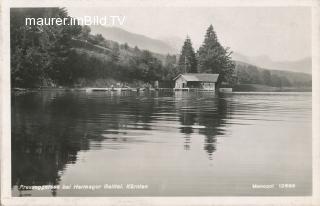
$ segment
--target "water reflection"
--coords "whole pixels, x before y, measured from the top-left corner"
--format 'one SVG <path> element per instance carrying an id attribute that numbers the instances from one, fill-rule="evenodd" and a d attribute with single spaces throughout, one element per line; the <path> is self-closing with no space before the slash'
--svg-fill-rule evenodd
<path id="1" fill-rule="evenodd" d="M 69 96 L 59 93 L 31 93 L 24 95 L 12 97 L 12 185 L 43 185 L 50 184 L 55 185 L 59 183 L 60 179 L 59 171 L 63 170 L 66 164 L 71 164 L 76 162 L 76 157 L 79 150 L 88 149 L 88 140 L 86 137 L 86 123 L 74 121 L 75 116 L 86 115 L 81 112 L 76 112 L 79 107 Z M 52 191 L 54 196 L 56 191 Z"/>
<path id="2" fill-rule="evenodd" d="M 211 156 L 216 149 L 216 136 L 223 133 L 221 126 L 224 122 L 227 115 L 226 103 L 223 99 L 215 97 L 214 94 L 196 94 L 192 95 L 184 93 L 166 94 L 137 94 L 127 93 L 116 94 L 99 93 L 89 94 L 73 92 L 36 92 L 20 95 L 12 95 L 12 185 L 34 185 L 59 184 L 60 178 L 67 164 L 74 164 L 77 160 L 77 152 L 81 150 L 102 149 L 125 149 L 126 144 L 133 143 L 137 144 L 148 141 L 153 142 L 152 138 L 141 138 L 145 136 L 161 136 L 161 131 L 170 130 L 182 133 L 185 139 L 183 147 L 186 151 L 190 149 L 193 134 L 197 133 L 205 136 L 203 149 Z"/>
<path id="3" fill-rule="evenodd" d="M 205 137 L 204 146 L 204 150 L 208 153 L 210 160 L 213 153 L 216 149 L 216 139 L 217 135 L 223 135 L 224 131 L 223 126 L 227 118 L 227 104 L 225 99 L 220 95 L 209 93 L 186 93 L 182 92 L 180 93 L 175 93 L 176 100 L 176 107 L 179 111 L 179 120 L 181 124 L 180 132 L 184 134 L 185 142 L 184 148 L 188 150 L 190 149 L 191 139 L 193 133 L 197 133 L 201 134 Z M 230 114 L 232 107 L 228 108 Z"/>
<path id="4" fill-rule="evenodd" d="M 298 136 L 293 139 L 294 135 L 299 135 L 299 131 L 308 134 L 306 129 L 309 123 L 307 118 L 311 117 L 311 100 L 310 95 L 278 94 L 271 95 L 261 94 L 236 94 L 221 96 L 210 93 L 190 93 L 186 92 L 166 93 L 129 93 L 95 92 L 91 93 L 79 92 L 50 92 L 35 92 L 18 95 L 12 94 L 12 185 L 13 189 L 20 185 L 54 185 L 63 184 L 70 167 L 79 165 L 82 161 L 81 154 L 90 152 L 90 166 L 99 167 L 108 167 L 103 174 L 98 174 L 97 179 L 110 180 L 119 175 L 116 171 L 109 170 L 109 164 L 121 166 L 128 159 L 139 162 L 144 166 L 141 172 L 150 175 L 150 181 L 161 181 L 166 178 L 167 183 L 177 179 L 177 184 L 171 185 L 172 189 L 181 183 L 181 187 L 175 189 L 183 194 L 193 191 L 187 191 L 186 181 L 195 188 L 194 181 L 199 182 L 199 192 L 208 194 L 213 185 L 208 179 L 222 180 L 221 184 L 230 184 L 229 179 L 240 174 L 239 180 L 247 180 L 252 183 L 250 169 L 240 161 L 232 159 L 235 147 L 239 155 L 244 155 L 243 160 L 260 154 L 262 159 L 269 154 L 271 148 L 278 148 L 278 141 L 288 142 L 297 141 L 297 144 L 293 144 L 292 149 L 302 151 L 311 151 L 299 148 L 301 144 Z M 259 159 L 253 159 L 251 165 L 252 171 L 259 170 L 255 175 L 259 176 L 264 170 Z M 271 128 L 279 131 L 262 139 L 257 140 L 257 136 Z M 222 149 L 217 144 L 231 136 L 232 141 Z M 84 179 L 91 180 L 92 176 L 79 176 L 71 181 L 81 183 Z M 299 124 L 300 130 L 290 134 L 294 127 L 293 124 Z M 220 167 L 211 167 L 213 162 L 221 165 L 222 175 L 218 172 Z M 292 156 L 283 156 L 283 162 L 290 162 Z M 233 164 L 239 164 L 238 168 L 241 172 L 233 173 L 234 169 Z M 85 173 L 90 173 L 91 168 L 81 165 Z M 266 140 L 265 145 L 269 145 L 265 151 L 259 143 Z M 276 172 L 280 177 L 284 168 L 275 168 Z M 141 171 L 135 173 L 128 181 L 132 181 Z M 149 164 L 158 167 L 152 173 Z M 75 169 L 68 177 L 78 175 Z M 14 196 L 27 194 L 20 191 L 15 193 Z M 52 190 L 51 195 L 56 196 L 58 191 Z M 131 170 L 135 171 L 135 165 L 131 163 Z M 181 168 L 184 168 L 185 176 L 181 175 Z M 99 159 L 100 154 L 109 155 Z M 308 147 L 305 137 L 302 142 Z M 276 121 L 282 121 L 281 127 Z M 274 151 L 287 152 L 282 149 Z M 276 160 L 284 154 L 280 153 Z M 129 178 L 126 173 L 122 177 Z M 289 152 L 292 147 L 286 147 Z M 174 154 L 164 154 L 168 151 Z M 34 195 L 31 190 L 29 194 Z"/>

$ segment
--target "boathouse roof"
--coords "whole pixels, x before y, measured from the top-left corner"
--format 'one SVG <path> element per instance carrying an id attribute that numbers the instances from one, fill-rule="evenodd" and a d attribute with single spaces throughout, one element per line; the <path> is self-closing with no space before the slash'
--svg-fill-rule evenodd
<path id="1" fill-rule="evenodd" d="M 176 77 L 173 79 L 175 80 L 181 77 L 187 81 L 200 82 L 217 82 L 219 75 L 219 74 L 200 73 L 187 73 L 183 74 L 180 74 Z"/>

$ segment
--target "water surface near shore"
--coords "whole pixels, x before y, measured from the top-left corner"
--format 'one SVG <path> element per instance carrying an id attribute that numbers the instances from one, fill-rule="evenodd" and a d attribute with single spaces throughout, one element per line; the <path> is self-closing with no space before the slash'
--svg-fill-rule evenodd
<path id="1" fill-rule="evenodd" d="M 12 96 L 12 196 L 221 196 L 266 195 L 310 195 L 312 186 L 311 163 L 311 93 L 235 93 L 220 95 L 205 92 L 201 93 L 184 92 L 166 93 L 157 92 L 147 93 L 125 92 L 94 92 L 90 93 L 73 91 L 36 91 Z M 60 189 L 26 190 L 18 190 L 22 186 L 59 185 Z M 84 186 L 102 185 L 100 189 L 86 189 L 74 187 L 75 185 Z M 252 184 L 261 185 L 274 185 L 273 188 L 253 188 Z M 63 185 L 72 187 L 62 189 Z"/>

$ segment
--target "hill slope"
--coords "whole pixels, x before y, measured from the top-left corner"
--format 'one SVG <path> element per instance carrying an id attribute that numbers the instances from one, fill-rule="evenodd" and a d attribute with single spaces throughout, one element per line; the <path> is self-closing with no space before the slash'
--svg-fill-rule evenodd
<path id="1" fill-rule="evenodd" d="M 106 39 L 115 41 L 121 43 L 126 43 L 132 47 L 138 46 L 140 49 L 144 49 L 152 51 L 152 52 L 166 54 L 168 53 L 173 54 L 177 53 L 176 49 L 172 47 L 168 44 L 165 42 L 142 35 L 129 32 L 120 28 L 114 27 L 94 26 L 90 26 L 91 30 L 93 34 L 100 34 Z"/>
<path id="2" fill-rule="evenodd" d="M 235 61 L 239 61 L 244 62 L 258 66 L 264 68 L 276 70 L 281 70 L 295 72 L 300 72 L 310 74 L 312 73 L 312 61 L 311 57 L 304 58 L 296 61 L 274 61 L 267 56 L 265 56 L 249 57 L 236 52 L 234 52 L 232 56 L 232 57 Z"/>
<path id="3" fill-rule="evenodd" d="M 238 80 L 241 79 L 239 83 L 264 84 L 268 81 L 268 77 L 266 77 L 266 73 L 269 73 L 270 77 L 270 84 L 282 84 L 276 81 L 282 81 L 282 83 L 285 82 L 286 86 L 307 86 L 307 87 L 311 86 L 312 78 L 311 74 L 308 74 L 300 72 L 295 72 L 279 70 L 273 70 L 261 68 L 254 65 L 239 61 L 235 61 L 235 63 L 236 67 L 235 67 Z"/>
<path id="4" fill-rule="evenodd" d="M 177 37 L 165 37 L 160 40 L 151 38 L 140 34 L 129 32 L 123 29 L 116 27 L 91 26 L 92 34 L 102 34 L 103 37 L 109 40 L 112 40 L 121 43 L 127 43 L 132 47 L 137 46 L 141 49 L 145 49 L 151 51 L 155 53 L 164 54 L 178 54 L 181 47 L 183 43 L 183 40 Z M 255 65 L 262 68 L 274 70 L 279 70 L 304 73 L 311 74 L 312 70 L 312 60 L 310 56 L 306 58 L 294 61 L 275 61 L 271 59 L 265 55 L 261 56 L 251 57 L 235 52 L 232 55 L 233 60 L 238 61 L 245 62 L 252 65 Z"/>
<path id="5" fill-rule="evenodd" d="M 312 79 L 311 75 L 306 73 L 266 69 L 252 64 L 239 61 L 234 61 L 236 65 L 236 78 L 238 84 L 247 84 L 266 85 L 276 87 L 288 86 L 291 87 L 307 87 L 311 86 Z M 94 43 L 91 46 L 86 43 L 86 47 L 83 45 L 74 46 L 81 48 L 83 53 L 87 50 L 91 50 L 90 55 L 96 57 L 102 61 L 113 58 L 113 47 L 117 44 L 116 37 L 112 38 L 101 41 L 103 42 Z M 129 71 L 136 66 L 141 67 L 140 69 L 145 69 L 141 66 L 141 62 L 136 65 L 132 63 L 137 61 L 141 56 L 143 51 L 132 46 L 126 47 L 122 44 L 119 48 L 118 54 L 119 56 L 119 60 L 118 64 L 123 66 L 128 67 Z M 150 52 L 150 54 L 161 62 L 163 68 L 159 70 L 155 73 L 173 73 L 170 77 L 166 75 L 161 77 L 167 80 L 171 80 L 172 75 L 176 73 L 176 67 L 166 68 L 166 55 L 159 53 Z M 130 39 L 133 41 L 134 39 L 131 35 L 136 35 L 129 32 L 123 30 L 117 29 L 121 33 L 131 36 Z M 137 34 L 138 38 L 142 37 L 141 41 L 144 41 L 146 37 Z M 172 66 L 176 65 L 177 58 L 172 62 Z M 101 28 L 105 31 L 109 29 Z M 246 58 L 244 55 L 240 58 Z M 106 49 L 102 49 L 103 46 Z M 117 38 L 122 38 L 118 36 Z M 96 53 L 98 55 L 93 55 Z M 127 38 L 128 36 L 124 37 Z"/>

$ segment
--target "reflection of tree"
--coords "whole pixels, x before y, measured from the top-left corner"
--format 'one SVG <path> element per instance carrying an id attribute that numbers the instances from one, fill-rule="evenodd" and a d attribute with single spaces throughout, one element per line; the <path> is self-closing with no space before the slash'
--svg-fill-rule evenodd
<path id="1" fill-rule="evenodd" d="M 77 158 L 77 153 L 81 150 L 88 150 L 90 147 L 90 142 L 111 141 L 118 141 L 118 138 L 112 139 L 106 139 L 102 135 L 107 130 L 118 130 L 127 128 L 128 124 L 138 122 L 149 123 L 152 119 L 154 108 L 154 103 L 152 99 L 139 99 L 134 96 L 123 98 L 119 95 L 112 96 L 97 94 L 93 94 L 87 95 L 83 93 L 47 92 L 42 92 L 38 93 L 30 93 L 22 95 L 12 95 L 12 186 L 17 185 L 44 185 L 48 184 L 53 185 L 59 184 L 60 178 L 60 174 L 64 169 L 66 164 L 71 164 L 76 162 Z M 148 124 L 144 124 L 142 129 L 146 130 L 150 129 Z M 123 109 L 128 107 L 131 108 L 130 114 Z M 127 141 L 123 137 L 120 141 Z M 53 195 L 56 191 L 52 191 Z"/>
<path id="2" fill-rule="evenodd" d="M 224 133 L 223 125 L 227 116 L 226 107 L 226 101 L 213 95 L 197 94 L 188 93 L 180 98 L 176 96 L 176 101 L 172 102 L 171 94 L 167 97 L 150 97 L 146 94 L 142 96 L 122 93 L 112 95 L 98 92 L 89 94 L 78 92 L 39 92 L 12 96 L 12 186 L 27 185 L 44 185 L 49 184 L 54 185 L 59 184 L 61 176 L 67 164 L 72 164 L 76 162 L 79 151 L 102 147 L 101 141 L 108 142 L 123 142 L 130 143 L 135 140 L 128 138 L 125 134 L 131 130 L 151 130 L 151 124 L 160 120 L 170 121 L 167 116 L 159 116 L 159 113 L 179 113 L 180 131 L 185 137 L 184 146 L 186 150 L 190 149 L 191 139 L 195 131 L 204 136 L 204 150 L 211 156 L 215 150 L 216 136 Z M 56 195 L 54 190 L 51 195 Z"/>
<path id="3" fill-rule="evenodd" d="M 217 98 L 215 99 L 214 100 L 214 109 L 204 112 L 205 111 L 201 111 L 199 114 L 199 124 L 205 126 L 205 128 L 201 129 L 200 129 L 199 133 L 204 135 L 205 137 L 205 143 L 204 148 L 207 152 L 210 158 L 211 158 L 212 154 L 216 149 L 216 136 L 224 134 L 223 123 L 224 125 L 227 117 L 227 107 L 226 100 L 222 98 Z"/>
<path id="4" fill-rule="evenodd" d="M 192 127 L 196 122 L 196 117 L 198 116 L 194 113 L 190 113 L 187 111 L 181 111 L 179 119 L 182 125 L 180 129 L 180 132 L 184 134 L 185 134 L 185 144 L 184 146 L 186 150 L 189 150 L 190 148 L 191 139 L 191 135 L 194 131 Z"/>
<path id="5" fill-rule="evenodd" d="M 74 114 L 69 104 L 65 102 L 56 104 L 53 102 L 62 94 L 44 93 L 40 94 L 29 94 L 12 97 L 12 185 L 42 185 L 49 184 L 54 185 L 59 183 L 60 178 L 58 172 L 64 169 L 65 164 L 75 162 L 77 152 L 81 149 L 88 149 L 88 141 L 83 136 L 86 129 L 86 124 L 72 121 Z M 61 115 L 57 109 L 57 106 L 70 115 Z M 76 103 L 73 109 L 77 109 L 78 105 Z"/>
<path id="6" fill-rule="evenodd" d="M 198 130 L 200 134 L 204 135 L 204 149 L 208 154 L 210 159 L 216 148 L 216 136 L 224 134 L 223 124 L 224 124 L 227 117 L 227 103 L 225 99 L 218 96 L 214 94 L 202 93 L 195 94 L 189 93 L 185 93 L 183 94 L 176 94 L 177 99 L 182 98 L 175 104 L 179 109 L 179 120 L 183 126 L 179 129 L 181 133 L 185 134 L 185 148 L 190 150 L 191 139 L 192 135 L 195 131 L 194 126 L 199 126 Z"/>

